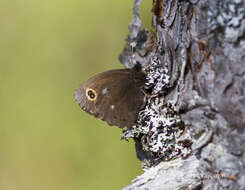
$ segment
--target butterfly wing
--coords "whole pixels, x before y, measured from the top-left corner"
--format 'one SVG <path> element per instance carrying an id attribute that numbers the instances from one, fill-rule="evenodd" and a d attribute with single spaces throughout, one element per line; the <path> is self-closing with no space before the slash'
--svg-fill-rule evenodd
<path id="1" fill-rule="evenodd" d="M 141 107 L 144 103 L 144 94 L 142 90 L 144 84 L 144 80 L 145 76 L 141 72 L 137 72 L 132 69 L 122 69 L 120 70 L 113 70 L 101 73 L 94 76 L 87 81 L 83 84 L 78 87 L 75 92 L 75 98 L 78 103 L 82 109 L 92 115 L 105 121 L 110 125 L 118 126 L 118 127 L 122 128 L 126 126 L 129 127 L 136 123 L 138 113 Z"/>

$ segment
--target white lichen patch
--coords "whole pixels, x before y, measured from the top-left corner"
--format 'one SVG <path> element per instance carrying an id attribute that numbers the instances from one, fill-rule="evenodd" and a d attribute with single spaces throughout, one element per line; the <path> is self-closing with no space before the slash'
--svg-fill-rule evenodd
<path id="1" fill-rule="evenodd" d="M 163 66 L 160 59 L 155 56 L 151 58 L 151 62 L 150 66 L 146 69 L 147 73 L 145 88 L 148 89 L 152 88 L 152 95 L 154 95 L 158 94 L 164 90 L 165 88 L 169 86 L 170 80 L 169 71 L 167 66 Z"/>
<path id="2" fill-rule="evenodd" d="M 130 130 L 130 134 L 134 133 L 133 137 L 140 137 L 141 143 L 144 151 L 150 152 L 153 158 L 163 160 L 169 160 L 183 156 L 188 155 L 191 151 L 191 142 L 190 137 L 187 132 L 187 134 L 183 135 L 185 130 L 185 126 L 178 114 L 176 112 L 171 104 L 164 104 L 163 99 L 159 98 L 151 98 L 147 103 L 145 108 L 139 112 L 137 126 Z"/>
<path id="3" fill-rule="evenodd" d="M 184 144 L 177 139 L 183 134 L 185 128 L 184 124 L 176 113 L 171 107 L 170 105 L 164 105 L 159 107 L 155 105 L 163 105 L 158 101 L 163 101 L 158 98 L 157 97 L 153 103 L 151 99 L 151 101 L 145 108 L 145 109 L 140 112 L 138 122 L 140 126 L 141 124 L 142 131 L 146 136 L 143 143 L 143 149 L 150 152 L 155 156 L 159 158 L 163 158 L 164 160 L 168 160 L 178 156 L 182 154 L 182 149 L 185 153 L 189 151 L 190 153 L 190 147 L 186 149 Z"/>

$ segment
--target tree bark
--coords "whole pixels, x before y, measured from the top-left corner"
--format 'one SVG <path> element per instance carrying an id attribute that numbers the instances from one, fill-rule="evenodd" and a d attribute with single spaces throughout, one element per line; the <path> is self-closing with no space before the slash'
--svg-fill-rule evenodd
<path id="1" fill-rule="evenodd" d="M 119 59 L 127 68 L 131 68 L 138 62 L 146 69 L 151 59 L 159 49 L 166 49 L 168 42 L 162 42 L 169 36 L 174 62 L 180 66 L 177 82 L 171 88 L 165 88 L 168 92 L 161 96 L 165 101 L 176 100 L 175 110 L 185 125 L 192 142 L 190 153 L 158 162 L 151 162 L 154 158 L 148 155 L 140 141 L 136 142 L 136 150 L 138 157 L 142 162 L 144 166 L 149 163 L 143 174 L 132 181 L 124 190 L 144 190 L 148 189 L 155 190 L 193 189 L 240 189 L 245 189 L 245 157 L 244 153 L 245 143 L 245 27 L 245 0 L 154 0 L 152 9 L 153 17 L 153 27 L 155 35 L 155 43 L 144 40 L 144 47 L 137 48 L 141 39 L 137 38 L 140 32 L 141 22 L 138 10 L 141 0 L 134 0 L 133 20 L 130 26 L 130 33 L 124 50 Z"/>

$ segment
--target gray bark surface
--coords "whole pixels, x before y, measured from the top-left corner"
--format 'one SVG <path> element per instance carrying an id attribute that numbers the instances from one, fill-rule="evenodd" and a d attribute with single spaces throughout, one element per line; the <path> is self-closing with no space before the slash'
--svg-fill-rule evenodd
<path id="1" fill-rule="evenodd" d="M 184 77 L 183 86 L 179 95 L 177 107 L 178 112 L 185 125 L 187 125 L 193 141 L 191 154 L 186 157 L 181 157 L 162 162 L 145 169 L 144 173 L 133 180 L 131 184 L 124 188 L 124 190 L 162 190 L 191 189 L 196 190 L 200 189 L 207 190 L 223 189 L 240 190 L 245 190 L 245 157 L 244 153 L 245 145 L 245 33 L 245 0 L 177 0 L 155 0 L 153 7 L 153 27 L 156 31 L 157 38 L 166 33 L 171 37 L 175 54 L 176 62 L 182 62 L 182 66 L 186 61 L 186 66 L 183 73 Z M 141 0 L 134 0 L 134 14 L 132 22 L 130 26 L 130 39 L 135 38 L 140 30 L 141 23 L 137 7 L 140 5 Z M 130 60 L 130 54 L 125 51 L 120 57 L 121 62 L 128 68 L 132 67 Z M 139 62 L 149 62 L 150 52 L 147 56 L 141 56 L 137 55 L 133 58 Z M 142 162 L 150 158 L 143 159 L 146 157 L 140 148 L 136 146 L 137 153 Z M 174 91 L 166 95 L 165 99 L 170 99 L 178 92 Z M 183 52 L 186 52 L 186 57 L 184 58 Z"/>

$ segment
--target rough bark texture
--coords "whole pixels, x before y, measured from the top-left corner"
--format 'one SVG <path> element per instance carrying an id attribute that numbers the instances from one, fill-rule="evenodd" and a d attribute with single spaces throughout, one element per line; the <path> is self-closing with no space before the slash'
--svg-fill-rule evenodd
<path id="1" fill-rule="evenodd" d="M 184 72 L 178 76 L 179 81 L 183 76 L 183 85 L 180 91 L 174 91 L 165 95 L 164 99 L 171 99 L 178 92 L 178 102 L 176 105 L 176 109 L 182 120 L 186 125 L 193 141 L 191 154 L 184 158 L 183 156 L 156 164 L 145 170 L 144 174 L 133 180 L 132 184 L 124 188 L 124 190 L 131 190 L 135 189 L 144 190 L 148 189 L 153 190 L 196 189 L 224 189 L 241 190 L 245 189 L 245 156 L 244 152 L 245 144 L 245 31 L 245 0 L 155 0 L 153 4 L 153 27 L 158 40 L 167 34 L 171 38 L 175 55 L 175 62 L 181 63 L 182 67 L 185 63 Z M 147 64 L 154 53 L 151 48 L 148 53 L 136 52 L 132 59 L 129 48 L 125 48 L 123 53 L 120 57 L 121 62 L 128 68 L 132 67 L 135 62 L 140 62 L 143 66 Z M 141 0 L 134 0 L 134 16 L 130 28 L 130 35 L 127 41 L 126 47 L 132 46 L 132 44 L 140 30 L 141 22 L 137 8 L 140 4 Z M 136 144 L 136 151 L 142 162 L 153 158 L 148 158 L 141 146 Z M 158 41 L 157 46 L 161 46 Z"/>

